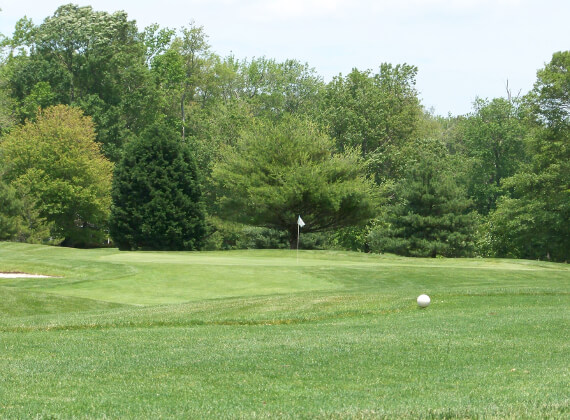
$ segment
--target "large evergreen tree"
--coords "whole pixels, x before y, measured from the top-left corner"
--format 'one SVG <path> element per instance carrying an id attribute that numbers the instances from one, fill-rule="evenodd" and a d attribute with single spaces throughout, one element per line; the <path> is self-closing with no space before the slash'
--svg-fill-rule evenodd
<path id="1" fill-rule="evenodd" d="M 178 132 L 163 122 L 152 124 L 139 138 L 127 144 L 122 158 L 116 168 L 113 181 L 110 229 L 111 236 L 120 249 L 125 250 L 153 249 L 158 250 L 195 250 L 201 247 L 205 231 L 204 214 L 201 201 L 201 193 L 196 165 L 188 145 L 181 140 Z"/>
<path id="2" fill-rule="evenodd" d="M 297 217 L 301 214 L 307 225 L 303 229 L 304 233 L 325 231 L 366 223 L 374 212 L 373 188 L 370 181 L 365 178 L 363 164 L 357 150 L 349 149 L 342 153 L 334 153 L 334 141 L 317 129 L 314 124 L 295 117 L 288 117 L 277 123 L 257 123 L 244 132 L 234 147 L 227 147 L 213 170 L 214 183 L 218 186 L 220 211 L 225 218 L 246 224 L 288 232 L 290 244 L 294 248 L 297 232 Z"/>
<path id="3" fill-rule="evenodd" d="M 369 234 L 370 250 L 378 252 L 389 252 L 407 256 L 434 257 L 438 256 L 453 257 L 467 256 L 472 252 L 476 217 L 470 210 L 472 202 L 467 198 L 465 189 L 457 183 L 443 143 L 435 140 L 415 142 L 415 150 L 411 156 L 404 178 L 394 187 L 392 200 Z"/>

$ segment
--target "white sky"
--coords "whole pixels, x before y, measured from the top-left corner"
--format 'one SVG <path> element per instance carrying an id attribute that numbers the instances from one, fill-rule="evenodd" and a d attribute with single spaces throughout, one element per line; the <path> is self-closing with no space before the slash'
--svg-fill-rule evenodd
<path id="1" fill-rule="evenodd" d="M 382 62 L 412 64 L 419 68 L 417 86 L 424 106 L 442 115 L 469 113 L 475 97 L 490 98 L 505 96 L 507 78 L 513 94 L 529 92 L 536 78 L 536 71 L 549 62 L 554 52 L 570 49 L 570 0 L 264 0 L 59 0 L 0 0 L 0 34 L 11 35 L 17 20 L 27 15 L 36 25 L 54 13 L 58 6 L 70 2 L 81 5 L 91 5 L 95 10 L 112 12 L 118 10 L 125 10 L 131 19 L 137 21 L 140 30 L 154 22 L 164 27 L 179 28 L 193 20 L 204 28 L 214 52 L 223 56 L 233 53 L 237 58 L 267 57 L 281 60 L 292 58 L 308 63 L 327 81 L 340 73 L 346 75 L 352 68 L 377 70 Z"/>

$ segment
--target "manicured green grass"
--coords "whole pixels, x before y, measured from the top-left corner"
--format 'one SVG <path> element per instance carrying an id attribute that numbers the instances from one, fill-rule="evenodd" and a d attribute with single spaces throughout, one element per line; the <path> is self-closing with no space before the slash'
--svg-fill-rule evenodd
<path id="1" fill-rule="evenodd" d="M 252 251 L 197 253 L 120 253 L 115 250 L 82 250 L 0 243 L 0 271 L 21 271 L 59 276 L 51 279 L 0 279 L 0 418 L 516 418 L 568 418 L 570 414 L 570 328 L 570 269 L 567 265 L 528 261 L 464 259 L 409 259 L 391 256 L 330 252 L 290 251 Z M 420 293 L 430 294 L 433 303 L 422 311 L 414 302 Z"/>

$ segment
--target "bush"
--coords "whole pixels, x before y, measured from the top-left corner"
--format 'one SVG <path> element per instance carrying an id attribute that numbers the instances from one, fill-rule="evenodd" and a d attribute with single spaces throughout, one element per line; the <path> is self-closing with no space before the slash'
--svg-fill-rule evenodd
<path id="1" fill-rule="evenodd" d="M 279 249 L 288 247 L 287 233 L 271 229 L 251 226 L 225 221 L 218 218 L 210 218 L 208 221 L 208 229 L 209 233 L 206 238 L 204 249 L 209 250 L 251 249 Z"/>

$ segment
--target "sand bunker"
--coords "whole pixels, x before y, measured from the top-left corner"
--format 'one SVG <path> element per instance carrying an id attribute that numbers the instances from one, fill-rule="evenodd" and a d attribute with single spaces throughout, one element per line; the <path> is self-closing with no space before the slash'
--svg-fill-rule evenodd
<path id="1" fill-rule="evenodd" d="M 12 272 L 10 273 L 0 273 L 0 278 L 48 278 L 52 276 L 32 274 L 16 272 Z"/>

